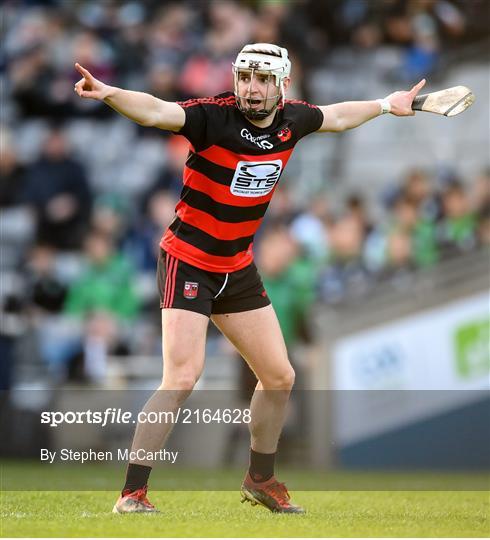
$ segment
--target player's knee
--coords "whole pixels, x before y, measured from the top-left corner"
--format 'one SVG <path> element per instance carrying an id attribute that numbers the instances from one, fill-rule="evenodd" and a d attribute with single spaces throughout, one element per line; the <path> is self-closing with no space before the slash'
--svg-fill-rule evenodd
<path id="1" fill-rule="evenodd" d="M 175 370 L 169 373 L 166 373 L 162 382 L 162 387 L 167 390 L 173 390 L 181 392 L 185 392 L 190 393 L 193 389 L 199 378 L 199 374 L 191 370 L 185 369 L 187 370 Z"/>
<path id="2" fill-rule="evenodd" d="M 265 380 L 261 380 L 264 389 L 273 390 L 289 390 L 293 387 L 295 379 L 295 370 L 290 366 L 284 369 L 280 372 L 275 374 L 271 377 Z"/>
<path id="3" fill-rule="evenodd" d="M 181 374 L 183 375 L 178 375 L 174 377 L 172 381 L 172 385 L 175 390 L 184 391 L 184 392 L 188 391 L 192 391 L 198 379 L 192 374 Z"/>
<path id="4" fill-rule="evenodd" d="M 283 372 L 280 378 L 280 388 L 290 389 L 293 387 L 295 380 L 295 373 L 294 369 L 290 366 L 288 369 Z"/>
<path id="5" fill-rule="evenodd" d="M 191 352 L 185 351 L 173 351 L 169 350 L 164 358 L 164 372 L 162 384 L 168 389 L 181 390 L 192 390 L 199 379 L 201 370 L 198 363 Z"/>

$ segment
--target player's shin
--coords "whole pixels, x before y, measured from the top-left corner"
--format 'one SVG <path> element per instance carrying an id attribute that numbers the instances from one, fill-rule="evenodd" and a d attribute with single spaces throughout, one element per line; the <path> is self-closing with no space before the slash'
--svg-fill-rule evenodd
<path id="1" fill-rule="evenodd" d="M 291 389 L 264 389 L 259 382 L 251 400 L 251 422 L 249 425 L 251 436 L 251 447 L 254 451 L 266 454 L 274 453 L 277 449 L 278 442 L 286 416 L 288 402 Z"/>

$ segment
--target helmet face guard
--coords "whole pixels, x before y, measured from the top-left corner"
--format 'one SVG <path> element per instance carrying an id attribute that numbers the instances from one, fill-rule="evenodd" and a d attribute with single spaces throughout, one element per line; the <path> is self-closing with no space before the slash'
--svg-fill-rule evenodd
<path id="1" fill-rule="evenodd" d="M 249 119 L 259 120 L 267 117 L 275 110 L 281 100 L 284 104 L 284 78 L 289 76 L 291 65 L 287 55 L 287 50 L 272 44 L 254 44 L 245 46 L 240 52 L 232 66 L 234 78 L 234 92 L 238 109 Z M 254 100 L 251 93 L 254 76 L 269 76 L 266 95 L 259 100 L 264 102 L 264 107 L 260 109 L 254 108 Z M 239 92 L 239 85 L 240 77 L 245 72 L 250 78 L 250 83 L 245 94 Z M 277 95 L 269 96 L 270 82 L 272 77 L 274 77 Z M 272 104 L 268 105 L 271 100 Z"/>
<path id="2" fill-rule="evenodd" d="M 234 69 L 234 90 L 237 106 L 242 113 L 249 119 L 263 119 L 272 113 L 283 98 L 282 81 L 279 86 L 275 85 L 275 95 L 269 95 L 270 89 L 271 73 L 257 72 L 256 68 L 246 69 Z M 264 76 L 268 77 L 266 93 L 264 97 L 260 97 L 259 101 L 264 103 L 264 107 L 261 109 L 254 108 L 254 102 L 258 100 L 252 97 L 252 86 L 254 77 Z M 249 79 L 248 88 L 245 92 L 240 93 L 239 86 L 240 77 L 245 73 Z"/>

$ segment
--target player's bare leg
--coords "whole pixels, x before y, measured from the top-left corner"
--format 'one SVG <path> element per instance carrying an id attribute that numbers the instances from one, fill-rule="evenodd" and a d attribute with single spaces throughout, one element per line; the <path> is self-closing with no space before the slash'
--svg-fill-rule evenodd
<path id="1" fill-rule="evenodd" d="M 290 503 L 286 488 L 275 480 L 273 473 L 273 462 L 282 428 L 284 423 L 289 396 L 294 383 L 294 371 L 289 361 L 287 351 L 279 324 L 274 309 L 270 305 L 263 308 L 245 312 L 212 316 L 213 322 L 237 349 L 255 373 L 259 381 L 251 401 L 251 422 L 249 426 L 251 435 L 251 470 L 254 461 L 260 465 L 264 463 L 264 470 L 270 473 L 265 475 L 254 475 L 252 471 L 246 476 L 242 489 L 244 498 L 263 505 L 275 512 L 301 513 L 302 509 Z"/>
<path id="2" fill-rule="evenodd" d="M 163 375 L 161 384 L 142 409 L 146 413 L 164 411 L 170 411 L 175 412 L 192 391 L 202 372 L 204 363 L 206 332 L 209 319 L 202 314 L 178 309 L 162 309 L 162 331 Z M 173 426 L 172 423 L 155 424 L 145 423 L 138 423 L 132 445 L 132 452 L 141 449 L 148 451 L 156 451 L 162 448 Z M 132 460 L 131 463 L 151 466 L 152 462 L 145 460 Z"/>
<path id="3" fill-rule="evenodd" d="M 158 413 L 162 411 L 175 413 L 192 391 L 202 372 L 204 363 L 206 332 L 209 319 L 202 314 L 178 309 L 162 309 L 162 331 L 163 371 L 162 383 L 143 407 L 143 413 Z M 146 498 L 146 486 L 153 462 L 147 459 L 130 459 L 126 483 L 121 496 L 112 511 L 119 513 L 134 512 L 148 512 L 156 511 Z M 139 450 L 143 450 L 142 454 L 159 451 L 163 446 L 173 427 L 173 423 L 138 423 L 133 440 L 131 451 L 135 453 Z"/>
<path id="4" fill-rule="evenodd" d="M 212 320 L 220 330 L 238 350 L 254 372 L 259 380 L 251 402 L 252 420 L 249 426 L 251 434 L 251 445 L 255 451 L 263 453 L 272 453 L 276 451 L 279 438 L 284 422 L 289 395 L 294 383 L 294 371 L 289 361 L 283 337 L 273 308 L 269 305 L 263 308 L 245 312 L 220 315 L 213 315 Z"/>

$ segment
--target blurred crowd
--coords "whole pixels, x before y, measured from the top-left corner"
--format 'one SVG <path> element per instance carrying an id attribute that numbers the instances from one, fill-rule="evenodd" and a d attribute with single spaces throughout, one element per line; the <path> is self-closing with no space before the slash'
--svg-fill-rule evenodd
<path id="1" fill-rule="evenodd" d="M 1 282 L 0 387 L 9 387 L 16 357 L 37 359 L 54 381 L 76 380 L 105 381 L 107 355 L 159 355 L 160 329 L 155 273 L 159 239 L 171 220 L 182 183 L 181 172 L 189 149 L 185 138 L 120 121 L 111 109 L 97 102 L 77 98 L 72 89 L 78 77 L 73 67 L 75 59 L 104 82 L 151 93 L 167 101 L 215 94 L 231 88 L 231 61 L 245 42 L 277 42 L 289 48 L 294 68 L 293 96 L 309 99 L 308 74 L 318 68 L 337 48 L 371 49 L 384 45 L 399 48 L 402 65 L 390 75 L 411 80 L 436 71 L 443 51 L 486 36 L 487 0 L 412 0 L 244 1 L 174 2 L 150 1 L 47 1 L 3 2 L 3 50 L 1 58 L 2 107 L 0 181 L 1 239 Z M 456 172 L 409 170 L 380 196 L 383 217 L 375 219 L 360 194 L 354 193 L 334 209 L 329 198 L 320 194 L 307 204 L 299 204 L 285 185 L 277 192 L 256 242 L 256 258 L 289 345 L 310 338 L 306 321 L 311 304 L 318 299 L 332 306 L 368 294 L 375 284 L 398 279 L 420 268 L 434 266 L 444 259 L 490 244 L 490 171 L 483 168 L 476 178 L 459 178 Z"/>
<path id="2" fill-rule="evenodd" d="M 230 64 L 243 44 L 249 42 L 278 42 L 290 50 L 294 66 L 295 92 L 309 98 L 308 73 L 324 63 L 339 47 L 348 46 L 360 51 L 387 45 L 395 46 L 401 51 L 400 64 L 393 74 L 404 82 L 427 76 L 436 71 L 441 60 L 441 51 L 449 52 L 461 45 L 488 36 L 489 5 L 487 0 L 275 0 L 222 0 L 169 2 L 160 0 L 126 1 L 106 0 L 102 2 L 53 0 L 6 1 L 2 5 L 4 47 L 1 60 L 1 71 L 9 98 L 7 118 L 43 118 L 108 117 L 112 113 L 100 104 L 73 99 L 73 84 L 78 78 L 73 66 L 74 58 L 104 82 L 146 91 L 168 100 L 217 94 L 230 86 Z"/>
<path id="3" fill-rule="evenodd" d="M 284 193 L 279 213 L 274 219 L 274 200 L 269 218 L 276 224 L 264 233 L 262 237 L 277 236 L 275 242 L 279 246 L 291 245 L 290 259 L 300 261 L 308 260 L 313 273 L 309 281 L 316 286 L 315 297 L 332 306 L 342 302 L 359 301 L 371 292 L 377 284 L 403 286 L 404 278 L 420 269 L 432 267 L 443 261 L 490 244 L 490 169 L 483 170 L 468 182 L 447 171 L 443 174 L 432 174 L 424 170 L 412 169 L 396 184 L 379 196 L 385 211 L 382 219 L 373 220 L 364 199 L 355 193 L 345 199 L 340 210 L 330 211 L 328 197 L 316 197 L 307 208 L 298 209 L 289 201 L 284 203 Z M 262 253 L 259 247 L 259 261 L 269 259 L 274 250 L 273 243 Z M 288 258 L 286 253 L 278 246 L 277 259 Z M 275 275 L 272 270 L 265 275 Z M 272 268 L 268 262 L 265 269 Z M 404 283 L 409 290 L 410 283 Z"/>

